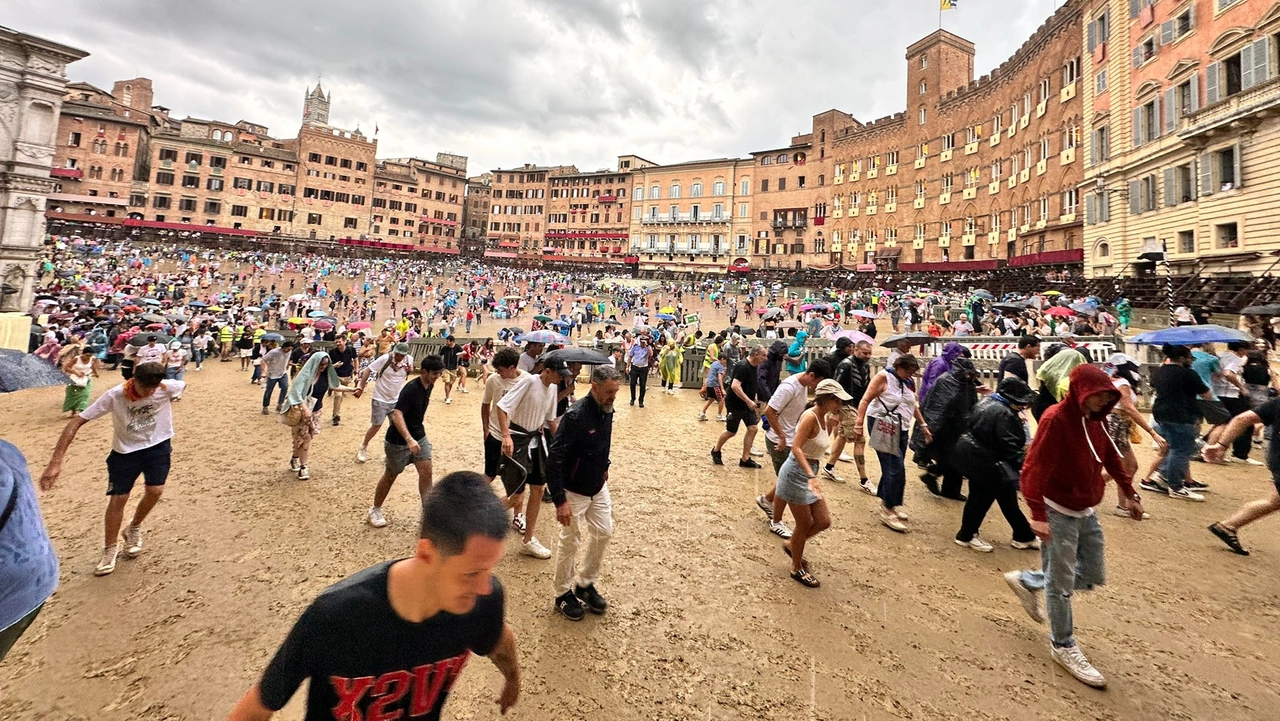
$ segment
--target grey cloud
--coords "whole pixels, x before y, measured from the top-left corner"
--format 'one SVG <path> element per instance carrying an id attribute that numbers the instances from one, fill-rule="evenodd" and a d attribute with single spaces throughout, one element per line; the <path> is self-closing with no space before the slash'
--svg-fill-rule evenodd
<path id="1" fill-rule="evenodd" d="M 937 28 L 937 0 L 815 0 L 805 3 L 747 0 L 710 3 L 669 0 L 396 0 L 354 4 L 325 0 L 224 0 L 216 4 L 151 0 L 65 0 L 55 14 L 42 1 L 0 0 L 0 14 L 6 25 L 83 48 L 93 54 L 70 68 L 70 77 L 108 88 L 114 80 L 143 75 L 156 81 L 156 102 L 172 108 L 175 115 L 260 122 L 280 136 L 292 135 L 300 120 L 303 91 L 320 75 L 333 96 L 332 120 L 341 125 L 380 126 L 381 154 L 430 156 L 443 149 L 471 156 L 471 171 L 530 162 L 574 164 L 593 169 L 614 163 L 617 154 L 634 153 L 662 162 L 747 154 L 750 150 L 784 145 L 794 133 L 808 130 L 810 115 L 835 107 L 865 121 L 903 110 L 906 46 Z M 1052 0 L 967 0 L 960 10 L 944 13 L 944 27 L 977 43 L 976 73 L 983 74 L 1010 56 L 1051 11 Z"/>

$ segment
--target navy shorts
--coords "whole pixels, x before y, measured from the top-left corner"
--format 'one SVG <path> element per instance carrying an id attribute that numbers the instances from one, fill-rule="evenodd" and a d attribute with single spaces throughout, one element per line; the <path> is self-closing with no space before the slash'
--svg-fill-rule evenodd
<path id="1" fill-rule="evenodd" d="M 145 486 L 164 486 L 170 470 L 171 456 L 171 441 L 167 439 L 156 445 L 129 453 L 119 453 L 113 450 L 107 457 L 108 481 L 107 496 L 128 495 L 132 490 L 139 475 L 143 475 Z"/>
<path id="2" fill-rule="evenodd" d="M 486 433 L 484 444 L 484 474 L 490 478 L 494 478 L 498 476 L 502 460 L 501 440 Z"/>

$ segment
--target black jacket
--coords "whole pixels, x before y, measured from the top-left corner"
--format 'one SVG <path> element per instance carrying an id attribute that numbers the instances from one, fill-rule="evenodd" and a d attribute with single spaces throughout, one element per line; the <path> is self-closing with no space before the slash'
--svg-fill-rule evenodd
<path id="1" fill-rule="evenodd" d="M 1000 477 L 996 467 L 998 463 L 1005 464 L 1015 472 L 1021 468 L 1026 450 L 1026 430 L 1022 420 L 1014 410 L 996 398 L 989 398 L 978 404 L 969 418 L 967 428 L 951 453 L 952 463 L 968 478 Z"/>
<path id="2" fill-rule="evenodd" d="M 870 362 L 859 359 L 853 356 L 847 356 L 835 366 L 835 379 L 852 398 L 847 404 L 857 405 L 863 398 L 871 380 L 872 372 Z"/>
<path id="3" fill-rule="evenodd" d="M 589 393 L 570 407 L 561 419 L 549 449 L 547 464 L 547 485 L 555 506 L 566 503 L 565 491 L 571 491 L 579 495 L 593 496 L 600 492 L 608 478 L 613 418 L 613 414 L 605 412 Z"/>
<path id="4" fill-rule="evenodd" d="M 964 378 L 964 370 L 957 370 L 943 375 L 928 392 L 921 406 L 921 413 L 932 434 L 932 442 L 925 445 L 922 432 L 912 435 L 913 449 L 919 451 L 926 449 L 929 458 L 942 459 L 955 445 L 965 430 L 970 415 L 977 401 L 976 385 Z"/>

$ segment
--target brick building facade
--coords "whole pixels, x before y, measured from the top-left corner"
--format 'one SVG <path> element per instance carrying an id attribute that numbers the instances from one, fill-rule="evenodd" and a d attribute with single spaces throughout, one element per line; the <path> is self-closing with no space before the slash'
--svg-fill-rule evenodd
<path id="1" fill-rule="evenodd" d="M 150 79 L 137 78 L 116 83 L 113 91 L 109 92 L 85 83 L 68 83 L 59 118 L 56 148 L 51 176 L 59 183 L 48 199 L 48 212 L 67 216 L 124 217 L 128 212 L 128 204 L 135 181 L 145 181 L 149 173 L 149 137 L 159 125 L 151 115 Z"/>
<path id="2" fill-rule="evenodd" d="M 461 234 L 466 186 L 465 164 L 462 168 L 418 158 L 379 160 L 376 168 L 371 235 L 378 240 L 409 245 L 419 251 L 457 254 L 461 253 Z"/>
<path id="3" fill-rule="evenodd" d="M 640 270 L 710 273 L 722 271 L 737 260 L 747 260 L 752 226 L 750 212 L 754 166 L 750 160 L 726 158 L 642 167 L 632 170 L 631 252 L 638 260 Z"/>
<path id="4" fill-rule="evenodd" d="M 463 214 L 463 254 L 473 257 L 480 257 L 484 255 L 485 241 L 488 231 L 493 194 L 492 187 L 493 173 L 485 173 L 468 179 Z"/>

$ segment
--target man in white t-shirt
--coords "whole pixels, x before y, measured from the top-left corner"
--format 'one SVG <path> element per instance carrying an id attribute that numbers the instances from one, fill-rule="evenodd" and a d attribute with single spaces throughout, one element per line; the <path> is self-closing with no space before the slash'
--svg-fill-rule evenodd
<path id="1" fill-rule="evenodd" d="M 770 397 L 764 412 L 769 424 L 765 444 L 777 475 L 789 455 L 798 423 L 807 405 L 809 392 L 822 380 L 830 378 L 834 375 L 832 367 L 826 359 L 818 359 L 809 365 L 805 372 L 791 375 L 781 381 Z M 757 504 L 765 513 L 770 515 L 770 531 L 782 538 L 789 538 L 791 533 L 781 521 L 786 504 L 771 488 L 766 495 L 757 498 Z"/>
<path id="2" fill-rule="evenodd" d="M 392 351 L 374 360 L 361 374 L 353 396 L 359 399 L 371 375 L 375 380 L 372 405 L 371 424 L 365 435 L 357 455 L 357 461 L 363 463 L 368 460 L 367 451 L 368 443 L 377 435 L 386 419 L 393 410 L 399 397 L 399 393 L 410 373 L 414 372 L 409 343 L 401 343 L 394 344 Z"/>
<path id="3" fill-rule="evenodd" d="M 52 490 L 61 472 L 63 459 L 81 425 L 110 413 L 113 424 L 112 452 L 107 457 L 108 483 L 108 504 L 105 516 L 105 542 L 101 560 L 94 574 L 102 577 L 114 571 L 118 555 L 124 511 L 138 476 L 144 476 L 145 494 L 136 507 L 132 521 L 123 533 L 126 558 L 135 558 L 142 550 L 141 525 L 160 498 L 170 469 L 171 439 L 174 435 L 171 402 L 181 397 L 186 385 L 183 381 L 165 380 L 165 367 L 159 363 L 140 363 L 134 370 L 130 380 L 107 391 L 85 410 L 67 422 L 40 481 L 43 491 Z"/>
<path id="4" fill-rule="evenodd" d="M 954 336 L 960 337 L 972 335 L 974 328 L 965 316 L 961 316 L 952 326 Z"/>
<path id="5" fill-rule="evenodd" d="M 517 508 L 521 497 L 529 486 L 525 528 L 523 532 L 521 554 L 545 560 L 551 557 L 551 551 L 538 541 L 534 533 L 545 487 L 545 467 L 548 448 L 542 431 L 545 427 L 554 435 L 557 425 L 555 418 L 559 382 L 561 378 L 572 379 L 572 373 L 563 361 L 547 361 L 539 373 L 522 376 L 497 404 L 495 408 L 501 439 L 501 460 L 498 471 L 502 478 L 510 508 Z"/>
<path id="6" fill-rule="evenodd" d="M 138 348 L 135 357 L 135 367 L 146 363 L 162 363 L 166 348 L 158 343 L 158 336 L 149 334 L 146 338 L 146 344 Z"/>
<path id="7" fill-rule="evenodd" d="M 1228 344 L 1228 350 L 1218 354 L 1221 365 L 1221 372 L 1213 376 L 1212 390 L 1233 417 L 1238 416 L 1253 409 L 1242 377 L 1247 358 L 1247 352 L 1253 347 L 1249 341 L 1233 341 Z M 1252 442 L 1251 434 L 1241 434 L 1234 442 L 1231 455 L 1227 460 L 1252 465 L 1264 465 L 1260 462 L 1249 458 Z"/>

